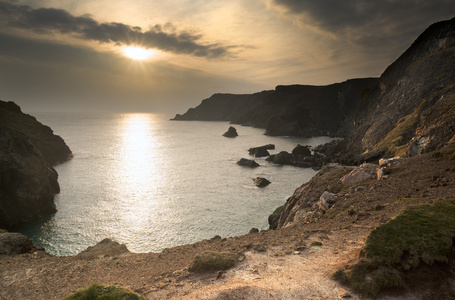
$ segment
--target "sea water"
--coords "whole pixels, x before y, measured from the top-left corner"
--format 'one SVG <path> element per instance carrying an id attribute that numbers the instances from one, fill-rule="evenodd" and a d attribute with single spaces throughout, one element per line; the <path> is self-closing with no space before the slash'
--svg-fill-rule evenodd
<path id="1" fill-rule="evenodd" d="M 191 243 L 218 235 L 225 237 L 246 234 L 251 228 L 268 229 L 267 217 L 279 206 L 283 205 L 297 187 L 306 182 L 315 174 L 315 170 L 286 166 L 274 165 L 261 158 L 253 158 L 261 165 L 253 169 L 236 165 L 239 158 L 250 158 L 247 149 L 273 143 L 277 148 L 269 152 L 290 151 L 298 144 L 315 146 L 330 141 L 327 137 L 312 138 L 276 137 L 265 136 L 262 129 L 234 125 L 238 131 L 239 137 L 229 138 L 221 136 L 231 126 L 226 122 L 172 121 L 166 115 L 130 113 L 118 114 L 96 113 L 35 113 L 36 118 L 42 123 L 49 126 L 64 139 L 75 155 L 71 160 L 57 166 L 61 191 L 55 198 L 57 212 L 43 220 L 22 227 L 18 230 L 31 237 L 34 242 L 44 247 L 49 253 L 57 255 L 74 255 L 107 237 L 124 244 L 133 252 L 151 252 L 178 245 Z M 252 180 L 256 177 L 264 177 L 272 182 L 265 188 L 255 187 Z"/>

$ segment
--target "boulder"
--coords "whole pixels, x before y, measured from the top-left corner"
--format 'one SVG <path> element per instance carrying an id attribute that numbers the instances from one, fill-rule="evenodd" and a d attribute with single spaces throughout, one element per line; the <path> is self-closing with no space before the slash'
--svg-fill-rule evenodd
<path id="1" fill-rule="evenodd" d="M 54 168 L 48 164 L 43 156 L 39 151 L 32 143 L 28 137 L 21 133 L 11 129 L 0 127 L 0 228 L 10 228 L 15 225 L 37 219 L 56 211 L 54 200 L 54 195 L 60 191 L 58 182 L 57 181 L 58 175 Z"/>
<path id="2" fill-rule="evenodd" d="M 327 211 L 335 202 L 336 194 L 325 191 L 320 197 L 318 203 L 317 203 L 320 208 L 325 211 Z"/>
<path id="3" fill-rule="evenodd" d="M 0 232 L 0 254 L 4 255 L 15 254 L 20 254 L 24 253 L 31 252 L 34 246 L 32 240 L 28 237 L 22 234 L 13 232 Z"/>
<path id="4" fill-rule="evenodd" d="M 293 155 L 285 151 L 281 151 L 280 153 L 274 155 L 270 155 L 266 160 L 273 163 L 277 164 L 286 165 L 291 165 L 293 161 Z"/>
<path id="5" fill-rule="evenodd" d="M 227 131 L 222 135 L 225 137 L 237 137 L 238 135 L 238 134 L 235 128 L 231 126 L 230 126 L 228 130 L 229 131 Z"/>
<path id="6" fill-rule="evenodd" d="M 398 165 L 400 160 L 401 160 L 401 157 L 397 156 L 399 157 L 389 158 L 381 158 L 379 161 L 379 166 L 382 167 L 393 167 Z"/>
<path id="7" fill-rule="evenodd" d="M 271 183 L 270 181 L 266 179 L 261 177 L 258 177 L 253 179 L 255 186 L 260 187 L 265 187 Z"/>
<path id="8" fill-rule="evenodd" d="M 365 168 L 361 167 L 357 167 L 349 173 L 342 177 L 340 180 L 343 184 L 351 184 L 367 179 L 372 178 L 373 176 L 371 172 Z"/>
<path id="9" fill-rule="evenodd" d="M 241 158 L 237 163 L 238 165 L 254 168 L 259 166 L 260 165 L 253 160 L 245 159 L 246 158 Z"/>
<path id="10" fill-rule="evenodd" d="M 311 153 L 310 146 L 305 145 L 305 147 L 299 144 L 292 150 L 292 154 L 296 156 L 311 156 Z"/>
<path id="11" fill-rule="evenodd" d="M 258 147 L 253 147 L 248 149 L 249 155 L 251 155 L 255 157 L 261 157 L 270 156 L 270 153 L 267 151 L 275 149 L 275 147 L 273 144 L 269 144 L 267 145 L 266 145 Z"/>

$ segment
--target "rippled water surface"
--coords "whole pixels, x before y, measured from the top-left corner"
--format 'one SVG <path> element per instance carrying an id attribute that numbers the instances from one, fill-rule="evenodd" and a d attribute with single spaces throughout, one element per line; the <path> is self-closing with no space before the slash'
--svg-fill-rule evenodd
<path id="1" fill-rule="evenodd" d="M 236 126 L 239 136 L 235 138 L 221 137 L 230 125 L 225 122 L 168 121 L 169 116 L 150 114 L 41 114 L 35 114 L 39 121 L 51 127 L 57 135 L 62 136 L 74 153 L 73 159 L 56 167 L 62 192 L 56 196 L 57 213 L 42 221 L 19 228 L 51 253 L 59 255 L 74 255 L 108 237 L 125 244 L 133 252 L 160 251 L 168 247 L 189 243 L 219 235 L 223 237 L 245 234 L 253 227 L 264 229 L 268 227 L 267 217 L 277 207 L 283 204 L 298 186 L 307 181 L 316 173 L 312 170 L 271 164 L 262 159 L 255 159 L 262 166 L 253 169 L 237 166 L 236 162 L 242 157 L 249 158 L 247 148 L 271 143 L 276 145 L 276 150 L 270 152 L 291 151 L 299 143 L 313 146 L 329 141 L 326 137 L 309 139 L 263 136 L 263 130 L 249 127 Z M 262 189 L 254 187 L 252 177 L 266 177 L 273 183 Z"/>

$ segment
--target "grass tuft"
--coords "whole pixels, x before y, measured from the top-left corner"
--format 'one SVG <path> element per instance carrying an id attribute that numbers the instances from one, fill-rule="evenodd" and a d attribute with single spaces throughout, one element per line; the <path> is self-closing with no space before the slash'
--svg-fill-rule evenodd
<path id="1" fill-rule="evenodd" d="M 146 298 L 124 288 L 119 287 L 115 286 L 106 286 L 95 283 L 84 289 L 79 290 L 72 294 L 62 299 L 63 300 L 146 300 Z"/>
<path id="2" fill-rule="evenodd" d="M 226 270 L 234 266 L 238 260 L 238 255 L 233 253 L 219 252 L 206 252 L 196 256 L 193 262 L 188 270 L 192 272 L 200 272 L 213 271 Z"/>
<path id="3" fill-rule="evenodd" d="M 374 297 L 387 289 L 403 288 L 405 284 L 401 276 L 403 272 L 410 271 L 423 263 L 429 265 L 436 263 L 447 263 L 449 255 L 452 249 L 452 239 L 455 235 L 455 199 L 438 201 L 432 204 L 428 204 L 408 207 L 394 219 L 378 227 L 370 233 L 363 248 L 363 255 L 356 264 L 337 271 L 332 275 L 333 279 L 349 286 L 358 293 L 367 296 Z"/>

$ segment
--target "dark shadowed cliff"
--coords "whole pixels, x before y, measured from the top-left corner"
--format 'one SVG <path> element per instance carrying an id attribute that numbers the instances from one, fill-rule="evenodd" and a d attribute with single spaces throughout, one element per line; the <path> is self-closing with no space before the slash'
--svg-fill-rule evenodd
<path id="1" fill-rule="evenodd" d="M 312 136 L 327 135 L 345 136 L 347 132 L 339 129 L 347 115 L 357 108 L 361 100 L 363 90 L 377 83 L 377 78 L 366 78 L 364 79 L 353 79 L 340 83 L 324 86 L 295 85 L 285 86 L 277 86 L 275 90 L 246 95 L 216 94 L 207 99 L 203 100 L 201 104 L 195 108 L 189 109 L 184 115 L 176 115 L 175 120 L 208 120 L 231 121 L 230 123 L 266 128 L 266 135 Z"/>
<path id="2" fill-rule="evenodd" d="M 366 157 L 402 155 L 415 155 L 441 149 L 455 135 L 455 18 L 431 25 L 394 63 L 387 68 L 381 76 L 378 85 L 365 91 L 359 110 L 355 115 L 351 116 L 355 125 L 349 138 L 346 153 L 365 153 Z"/>
<path id="3" fill-rule="evenodd" d="M 71 151 L 61 137 L 54 135 L 50 128 L 40 123 L 33 117 L 22 113 L 20 107 L 13 103 L 0 101 L 0 228 L 9 228 L 15 225 L 33 220 L 55 212 L 54 195 L 61 191 L 57 182 L 58 174 L 51 165 L 68 160 L 71 156 Z"/>
<path id="4" fill-rule="evenodd" d="M 50 165 L 54 165 L 68 160 L 72 156 L 72 152 L 60 136 L 54 134 L 51 128 L 38 122 L 35 117 L 22 113 L 21 108 L 13 102 L 5 102 L 0 100 L 0 127 L 6 127 L 19 132 L 28 137 L 41 153 Z"/>

